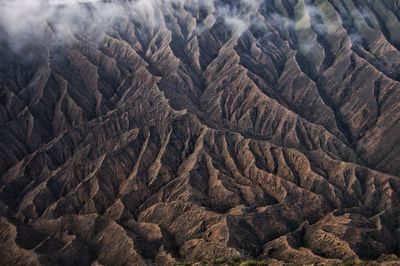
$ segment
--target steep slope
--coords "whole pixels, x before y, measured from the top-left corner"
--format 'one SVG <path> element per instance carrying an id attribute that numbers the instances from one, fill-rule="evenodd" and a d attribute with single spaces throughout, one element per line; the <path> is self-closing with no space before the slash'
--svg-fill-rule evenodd
<path id="1" fill-rule="evenodd" d="M 144 265 L 152 263 L 166 265 L 182 260 L 208 260 L 218 257 L 261 257 L 288 263 L 335 263 L 355 257 L 374 260 L 385 254 L 399 255 L 400 141 L 400 3 L 396 1 L 277 0 L 271 1 L 152 1 L 138 12 L 143 1 L 118 3 L 124 10 L 99 28 L 83 23 L 79 28 L 66 30 L 61 42 L 58 28 L 65 27 L 64 20 L 45 22 L 42 35 L 26 39 L 14 39 L 6 24 L 0 27 L 0 226 L 0 263 L 7 265 Z M 89 20 L 101 15 L 94 3 L 78 5 L 89 13 Z"/>

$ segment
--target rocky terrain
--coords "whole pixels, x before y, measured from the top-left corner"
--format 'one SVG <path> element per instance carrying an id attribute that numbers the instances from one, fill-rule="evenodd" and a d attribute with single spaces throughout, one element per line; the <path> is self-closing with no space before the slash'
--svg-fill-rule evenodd
<path id="1" fill-rule="evenodd" d="M 322 263 L 334 265 L 350 259 L 381 260 L 385 256 L 391 259 L 386 264 L 399 265 L 400 239 L 400 0 L 207 0 L 149 1 L 139 13 L 134 7 L 144 2 L 118 2 L 124 11 L 108 20 L 108 27 L 94 27 L 89 23 L 83 23 L 75 30 L 63 31 L 67 37 L 60 41 L 59 32 L 62 21 L 44 22 L 43 35 L 28 35 L 16 40 L 5 24 L 0 24 L 0 265 L 172 265 L 181 261 L 205 261 L 220 257 L 240 257 L 266 259 L 271 263 Z M 88 12 L 90 21 L 99 15 L 94 3 L 78 4 Z"/>

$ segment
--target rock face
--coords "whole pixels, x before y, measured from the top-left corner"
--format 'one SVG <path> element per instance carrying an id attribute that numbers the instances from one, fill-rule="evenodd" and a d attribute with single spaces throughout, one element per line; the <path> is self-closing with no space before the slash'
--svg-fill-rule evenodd
<path id="1" fill-rule="evenodd" d="M 375 260 L 385 254 L 400 254 L 400 2 L 392 0 L 260 0 L 210 1 L 192 0 L 188 1 L 161 1 L 147 10 L 146 18 L 134 14 L 127 3 L 119 3 L 126 11 L 114 18 L 110 27 L 76 31 L 68 42 L 57 42 L 52 24 L 45 24 L 45 38 L 34 39 L 15 50 L 4 28 L 0 28 L 0 265 L 170 265 L 176 261 L 205 260 L 221 257 L 260 257 L 288 263 L 336 263 L 351 258 Z M 84 5 L 89 11 L 97 3 Z"/>

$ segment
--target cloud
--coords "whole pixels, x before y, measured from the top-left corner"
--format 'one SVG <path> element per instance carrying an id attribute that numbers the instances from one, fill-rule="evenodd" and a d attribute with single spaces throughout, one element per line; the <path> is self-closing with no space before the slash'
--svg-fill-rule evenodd
<path id="1" fill-rule="evenodd" d="M 0 2 L 0 26 L 6 34 L 11 48 L 17 50 L 21 49 L 26 44 L 37 41 L 52 41 L 55 43 L 72 41 L 74 34 L 82 31 L 86 33 L 95 32 L 96 29 L 111 27 L 112 20 L 122 14 L 124 10 L 122 6 L 116 3 L 108 3 L 92 0 L 54 0 L 50 1 L 40 0 L 15 0 L 13 1 L 4 1 Z"/>
<path id="2" fill-rule="evenodd" d="M 237 36 L 239 36 L 245 31 L 249 28 L 252 22 L 252 17 L 259 7 L 262 1 L 254 0 L 241 0 L 236 2 L 237 4 L 230 5 L 224 4 L 217 5 L 217 16 L 224 19 L 225 23 L 230 27 Z"/>
<path id="3" fill-rule="evenodd" d="M 236 0 L 228 4 L 222 0 L 133 0 L 129 1 L 121 0 L 113 0 L 109 1 L 101 0 L 0 0 L 0 31 L 5 32 L 7 40 L 14 50 L 18 50 L 33 42 L 48 42 L 54 45 L 73 42 L 77 35 L 101 40 L 103 33 L 113 29 L 114 21 L 121 17 L 129 18 L 138 26 L 141 34 L 153 34 L 157 27 L 165 23 L 163 14 L 167 13 L 173 15 L 179 7 L 188 10 L 197 10 L 201 7 L 207 7 L 213 12 L 216 19 L 223 19 L 227 25 L 238 35 L 242 34 L 251 24 L 251 16 L 260 4 L 260 0 Z M 206 25 L 196 25 L 199 29 Z M 199 35 L 201 30 L 196 31 Z"/>
<path id="4" fill-rule="evenodd" d="M 308 4 L 304 2 L 299 2 L 293 9 L 294 14 L 290 17 L 286 14 L 282 14 L 274 12 L 270 13 L 269 16 L 273 25 L 287 38 L 294 42 L 297 50 L 306 55 L 309 54 L 313 54 L 318 45 L 317 36 L 322 37 L 332 36 L 341 26 L 341 21 L 332 21 L 332 18 L 329 18 L 327 13 L 323 10 L 321 6 Z"/>

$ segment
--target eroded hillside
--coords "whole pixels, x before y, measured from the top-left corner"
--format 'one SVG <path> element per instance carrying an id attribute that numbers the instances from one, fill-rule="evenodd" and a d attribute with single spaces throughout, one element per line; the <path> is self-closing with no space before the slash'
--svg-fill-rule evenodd
<path id="1" fill-rule="evenodd" d="M 153 263 L 168 265 L 176 261 L 207 260 L 219 257 L 244 257 L 267 258 L 274 263 L 336 263 L 354 257 L 376 261 L 382 254 L 399 254 L 400 142 L 400 2 L 391 0 L 374 1 L 348 0 L 259 0 L 211 1 L 153 1 L 139 14 L 132 4 L 120 2 L 124 11 L 111 19 L 105 28 L 82 24 L 78 30 L 64 31 L 68 37 L 59 38 L 61 21 L 46 22 L 42 35 L 16 40 L 4 24 L 0 29 L 0 260 L 3 265 L 147 265 Z M 94 19 L 98 11 L 92 4 L 81 4 Z"/>

